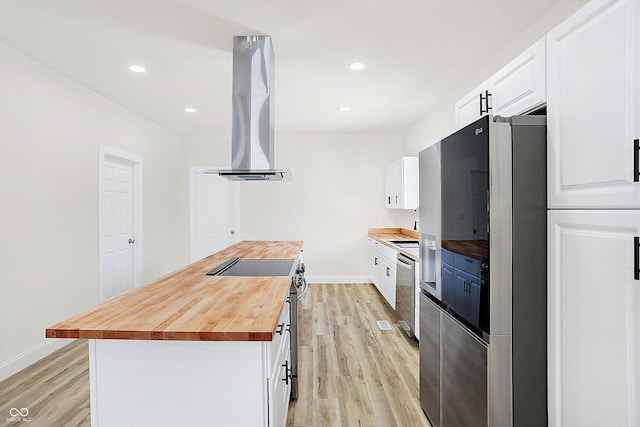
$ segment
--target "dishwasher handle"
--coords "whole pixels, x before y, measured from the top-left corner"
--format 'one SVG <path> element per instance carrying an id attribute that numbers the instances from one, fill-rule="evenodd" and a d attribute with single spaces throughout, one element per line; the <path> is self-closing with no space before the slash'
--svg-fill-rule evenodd
<path id="1" fill-rule="evenodd" d="M 414 268 L 415 262 L 411 259 L 402 254 L 398 254 L 397 261 L 397 266 L 410 270 Z"/>

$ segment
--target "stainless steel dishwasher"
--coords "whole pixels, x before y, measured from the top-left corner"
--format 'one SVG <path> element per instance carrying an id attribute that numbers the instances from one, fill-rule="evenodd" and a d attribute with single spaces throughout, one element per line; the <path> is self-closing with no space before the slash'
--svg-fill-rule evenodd
<path id="1" fill-rule="evenodd" d="M 396 284 L 396 302 L 395 311 L 398 322 L 401 327 L 409 337 L 415 337 L 415 331 L 414 319 L 415 313 L 415 261 L 401 253 L 398 253 L 397 261 Z"/>

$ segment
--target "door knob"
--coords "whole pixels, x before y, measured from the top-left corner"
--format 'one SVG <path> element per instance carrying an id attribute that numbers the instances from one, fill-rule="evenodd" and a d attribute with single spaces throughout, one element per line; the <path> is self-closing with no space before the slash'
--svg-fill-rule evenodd
<path id="1" fill-rule="evenodd" d="M 128 241 L 129 244 L 131 244 L 135 243 L 135 239 L 130 238 Z"/>
<path id="2" fill-rule="evenodd" d="M 233 230 L 230 230 L 230 234 L 233 235 L 235 234 L 235 230 L 231 229 Z"/>

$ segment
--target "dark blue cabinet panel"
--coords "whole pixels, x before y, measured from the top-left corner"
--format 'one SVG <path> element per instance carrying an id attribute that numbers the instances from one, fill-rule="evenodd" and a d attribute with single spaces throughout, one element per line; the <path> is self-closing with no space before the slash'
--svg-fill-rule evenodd
<path id="1" fill-rule="evenodd" d="M 479 326 L 480 302 L 480 293 L 481 287 L 480 282 L 480 278 L 475 276 L 469 275 L 468 278 L 467 292 L 465 301 L 466 303 L 466 310 L 467 316 L 465 316 L 470 322 L 476 326 Z"/>
<path id="2" fill-rule="evenodd" d="M 452 309 L 475 326 L 479 327 L 480 301 L 480 292 L 481 288 L 480 273 L 481 261 L 473 258 L 442 249 L 442 269 L 443 301 L 449 305 Z"/>
<path id="3" fill-rule="evenodd" d="M 443 288 L 442 295 L 443 301 L 450 305 L 455 306 L 455 293 L 454 268 L 450 265 L 443 262 L 442 265 L 442 282 Z"/>

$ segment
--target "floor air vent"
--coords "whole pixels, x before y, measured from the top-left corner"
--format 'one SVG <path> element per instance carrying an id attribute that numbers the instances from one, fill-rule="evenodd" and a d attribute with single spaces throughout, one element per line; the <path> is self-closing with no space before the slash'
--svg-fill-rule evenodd
<path id="1" fill-rule="evenodd" d="M 384 320 L 377 320 L 377 323 L 380 330 L 392 330 L 392 328 L 388 321 Z"/>

